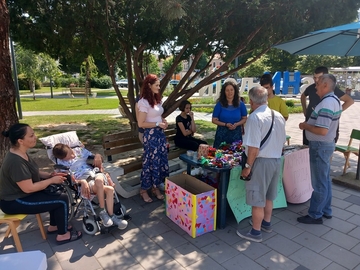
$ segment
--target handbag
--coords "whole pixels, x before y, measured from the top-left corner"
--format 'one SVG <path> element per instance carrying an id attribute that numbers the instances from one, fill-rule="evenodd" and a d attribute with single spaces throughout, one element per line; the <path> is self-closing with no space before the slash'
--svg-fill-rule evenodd
<path id="1" fill-rule="evenodd" d="M 263 139 L 260 144 L 260 148 L 261 148 L 268 138 L 271 132 L 273 126 L 274 120 L 274 112 L 275 111 L 271 110 L 272 118 L 272 122 L 269 130 L 266 135 Z M 247 162 L 247 156 L 245 152 L 246 151 L 242 151 L 241 156 L 241 165 L 242 169 L 244 169 Z M 251 171 L 249 175 L 246 179 L 241 179 L 244 180 L 250 180 L 251 173 Z"/>

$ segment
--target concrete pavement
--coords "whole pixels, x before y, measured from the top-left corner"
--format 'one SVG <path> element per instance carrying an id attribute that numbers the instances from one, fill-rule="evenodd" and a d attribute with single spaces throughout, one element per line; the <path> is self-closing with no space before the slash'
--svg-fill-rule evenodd
<path id="1" fill-rule="evenodd" d="M 360 269 L 360 192 L 333 184 L 333 218 L 320 225 L 309 225 L 299 224 L 295 218 L 305 214 L 310 203 L 296 204 L 289 204 L 287 208 L 275 209 L 272 221 L 273 233 L 263 233 L 264 242 L 256 243 L 243 240 L 236 235 L 236 228 L 250 228 L 247 218 L 238 225 L 230 210 L 228 212 L 227 227 L 193 239 L 166 217 L 163 203 L 156 201 L 147 205 L 138 196 L 121 200 L 130 212 L 133 218 L 125 231 L 114 230 L 109 234 L 90 236 L 85 234 L 81 240 L 60 246 L 55 245 L 55 235 L 49 235 L 47 241 L 41 238 L 34 216 L 29 216 L 26 222 L 22 222 L 19 228 L 21 241 L 25 251 L 40 250 L 47 255 L 48 269 L 85 269 L 89 270 L 96 269 L 169 269 L 173 270 L 184 269 L 213 269 L 244 269 L 248 270 L 272 269 L 323 270 Z M 339 144 L 347 144 L 351 130 L 355 128 L 360 129 L 359 118 L 360 102 L 356 102 L 341 117 Z M 291 136 L 291 144 L 302 144 L 302 135 L 297 125 L 305 118 L 300 114 L 291 114 L 286 125 L 287 134 Z M 0 254 L 15 252 L 12 239 L 2 239 L 5 231 L 4 226 L 0 226 Z M 335 152 L 331 167 L 333 176 L 341 174 L 344 161 L 344 157 Z M 194 118 L 206 120 L 211 119 L 211 114 L 202 114 L 196 113 Z M 352 157 L 350 171 L 355 171 L 357 158 Z M 81 218 L 72 223 L 76 228 L 81 229 Z M 44 223 L 48 224 L 47 215 L 43 214 Z M 114 115 L 119 113 L 114 111 Z"/>

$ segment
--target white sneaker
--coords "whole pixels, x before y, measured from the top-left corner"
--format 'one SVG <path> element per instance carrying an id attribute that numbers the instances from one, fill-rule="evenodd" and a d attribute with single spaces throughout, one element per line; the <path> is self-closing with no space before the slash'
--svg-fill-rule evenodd
<path id="1" fill-rule="evenodd" d="M 113 221 L 110 217 L 106 211 L 107 210 L 102 210 L 99 214 L 100 217 L 104 226 L 107 227 L 109 227 L 113 225 Z"/>
<path id="2" fill-rule="evenodd" d="M 113 220 L 113 224 L 114 224 L 121 230 L 127 229 L 125 228 L 128 226 L 128 222 L 125 220 L 117 218 L 114 214 L 111 218 L 112 222 Z"/>

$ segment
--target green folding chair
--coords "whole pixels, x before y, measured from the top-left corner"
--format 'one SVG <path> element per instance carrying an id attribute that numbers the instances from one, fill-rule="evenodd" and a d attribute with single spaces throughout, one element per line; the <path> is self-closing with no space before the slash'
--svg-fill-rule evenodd
<path id="1" fill-rule="evenodd" d="M 344 154 L 345 160 L 343 175 L 346 173 L 347 168 L 351 167 L 350 166 L 349 160 L 351 152 L 352 153 L 359 157 L 359 147 L 352 147 L 352 145 L 353 139 L 358 140 L 360 140 L 360 130 L 353 129 L 351 133 L 350 138 L 348 145 L 336 145 L 335 150 L 336 151 L 338 151 Z"/>

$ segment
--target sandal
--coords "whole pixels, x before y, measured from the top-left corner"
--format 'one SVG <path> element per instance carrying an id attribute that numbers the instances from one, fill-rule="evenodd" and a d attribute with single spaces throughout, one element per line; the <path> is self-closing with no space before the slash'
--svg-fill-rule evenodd
<path id="1" fill-rule="evenodd" d="M 152 202 L 152 200 L 149 196 L 147 190 L 140 190 L 140 196 L 143 200 L 144 202 L 148 203 Z"/>
<path id="2" fill-rule="evenodd" d="M 73 241 L 80 240 L 78 239 L 82 238 L 82 232 L 80 231 L 72 231 L 74 232 L 70 232 L 70 238 L 68 239 L 62 240 L 60 241 L 56 240 L 57 244 L 60 245 L 68 243 Z"/>
<path id="3" fill-rule="evenodd" d="M 47 234 L 58 234 L 58 230 L 50 231 L 47 230 Z M 71 232 L 73 229 L 73 227 L 72 226 L 68 226 L 68 227 L 67 231 Z"/>
<path id="4" fill-rule="evenodd" d="M 162 195 L 159 189 L 160 188 L 153 187 L 152 190 L 153 195 L 156 196 L 157 199 L 160 200 L 164 200 L 164 195 Z"/>

